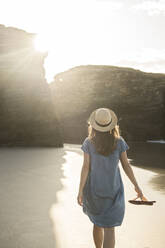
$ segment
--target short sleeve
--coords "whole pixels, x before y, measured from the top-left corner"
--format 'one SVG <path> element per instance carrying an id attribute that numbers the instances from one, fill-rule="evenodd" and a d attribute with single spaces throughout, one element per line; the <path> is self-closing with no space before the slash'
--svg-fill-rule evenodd
<path id="1" fill-rule="evenodd" d="M 125 140 L 121 137 L 120 138 L 120 146 L 119 151 L 120 149 L 120 155 L 123 151 L 124 152 L 129 149 L 129 147 Z"/>
<path id="2" fill-rule="evenodd" d="M 90 153 L 89 150 L 88 138 L 86 138 L 83 143 L 81 147 L 82 150 L 87 153 Z"/>

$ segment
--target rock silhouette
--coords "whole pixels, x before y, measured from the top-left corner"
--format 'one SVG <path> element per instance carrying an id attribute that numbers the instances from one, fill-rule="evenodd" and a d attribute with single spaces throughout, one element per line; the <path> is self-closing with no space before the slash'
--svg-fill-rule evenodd
<path id="1" fill-rule="evenodd" d="M 0 25 L 0 146 L 7 146 L 23 145 L 28 146 L 61 146 L 63 145 L 61 137 L 59 124 L 55 114 L 54 106 L 51 99 L 51 93 L 50 88 L 46 81 L 44 67 L 43 69 L 44 60 L 47 54 L 40 53 L 34 50 L 33 41 L 35 34 L 31 34 L 19 29 L 10 27 L 5 27 L 4 25 Z"/>
<path id="2" fill-rule="evenodd" d="M 63 142 L 72 143 L 81 143 L 87 134 L 87 120 L 91 112 L 98 107 L 108 107 L 114 110 L 118 116 L 121 133 L 127 140 L 134 141 L 145 141 L 151 139 L 165 139 L 165 74 L 147 73 L 129 68 L 124 68 L 112 66 L 79 66 L 62 73 L 57 74 L 52 83 L 48 85 L 45 78 L 44 64 L 44 60 L 47 54 L 35 51 L 33 44 L 35 34 L 31 34 L 19 29 L 0 25 L 0 146 L 12 146 L 16 145 L 35 146 L 62 146 Z"/>
<path id="3" fill-rule="evenodd" d="M 151 139 L 165 139 L 165 74 L 147 73 L 129 68 L 110 66 L 94 66 L 79 66 L 62 73 L 60 73 L 54 77 L 54 81 L 50 85 L 52 89 L 53 100 L 56 107 L 56 113 L 61 125 L 64 142 L 71 143 L 81 143 L 87 134 L 87 120 L 91 112 L 95 109 L 101 107 L 108 107 L 114 110 L 118 116 L 121 133 L 127 140 L 134 141 L 145 141 Z"/>

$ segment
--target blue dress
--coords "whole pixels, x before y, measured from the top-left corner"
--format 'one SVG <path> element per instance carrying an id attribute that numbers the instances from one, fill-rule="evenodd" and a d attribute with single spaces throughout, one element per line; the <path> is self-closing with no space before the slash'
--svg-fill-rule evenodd
<path id="1" fill-rule="evenodd" d="M 87 136 L 81 147 L 82 150 L 90 155 L 90 169 L 83 191 L 83 212 L 90 218 L 91 222 L 101 227 L 112 227 L 121 225 L 124 217 L 125 210 L 125 206 L 124 187 L 120 172 L 119 165 L 119 161 L 121 152 L 126 151 L 129 147 L 121 135 L 117 142 L 117 146 L 113 153 L 108 156 L 104 156 L 97 153 L 93 145 Z"/>

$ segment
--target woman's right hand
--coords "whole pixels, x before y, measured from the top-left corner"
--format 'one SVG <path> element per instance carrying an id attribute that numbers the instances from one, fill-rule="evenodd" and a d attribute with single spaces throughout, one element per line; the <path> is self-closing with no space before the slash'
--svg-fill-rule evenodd
<path id="1" fill-rule="evenodd" d="M 142 191 L 139 186 L 135 186 L 135 190 L 137 193 L 137 198 L 135 199 L 140 198 L 142 199 L 140 200 L 147 201 L 147 200 L 144 196 L 142 192 Z"/>

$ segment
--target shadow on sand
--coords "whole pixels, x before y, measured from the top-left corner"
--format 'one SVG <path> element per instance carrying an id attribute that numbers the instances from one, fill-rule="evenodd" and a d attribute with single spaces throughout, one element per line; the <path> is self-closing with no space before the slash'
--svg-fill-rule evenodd
<path id="1" fill-rule="evenodd" d="M 149 182 L 152 186 L 155 189 L 165 194 L 165 144 L 153 143 L 134 142 L 130 142 L 129 144 L 130 148 L 128 151 L 128 156 L 130 160 L 131 158 L 131 164 L 134 166 L 150 170 L 156 173 L 157 173 Z"/>
<path id="2" fill-rule="evenodd" d="M 64 177 L 61 165 L 65 163 L 65 153 L 64 148 L 0 148 L 0 155 L 1 159 L 0 166 L 0 190 L 1 200 L 0 223 L 0 243 L 2 248 L 11 248 L 15 247 L 19 248 L 52 248 L 57 247 L 57 239 L 55 229 L 55 223 L 52 222 L 50 214 L 50 210 L 52 205 L 57 203 L 57 192 L 61 190 L 63 187 L 61 180 Z"/>

